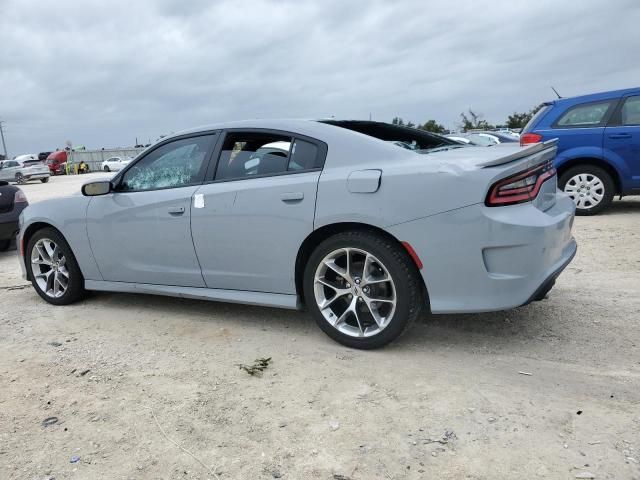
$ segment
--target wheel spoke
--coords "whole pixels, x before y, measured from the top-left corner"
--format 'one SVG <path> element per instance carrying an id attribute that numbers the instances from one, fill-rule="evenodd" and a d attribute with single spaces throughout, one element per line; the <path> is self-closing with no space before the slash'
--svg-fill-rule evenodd
<path id="1" fill-rule="evenodd" d="M 347 278 L 348 280 L 348 270 L 346 270 L 342 268 L 335 264 L 335 260 L 333 258 L 332 260 L 326 261 L 324 263 L 325 265 L 336 273 L 340 276 L 346 280 Z"/>
<path id="2" fill-rule="evenodd" d="M 38 243 L 36 246 L 37 253 L 38 253 L 43 263 L 47 265 L 51 265 L 52 264 L 52 260 L 45 248 L 44 244 Z"/>

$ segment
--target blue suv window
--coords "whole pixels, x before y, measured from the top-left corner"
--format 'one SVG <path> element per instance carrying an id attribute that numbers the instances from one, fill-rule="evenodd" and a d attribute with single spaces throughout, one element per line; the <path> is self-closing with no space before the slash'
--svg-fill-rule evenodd
<path id="1" fill-rule="evenodd" d="M 604 101 L 574 106 L 566 111 L 555 124 L 554 126 L 563 128 L 570 127 L 590 127 L 603 125 L 606 115 L 613 103 L 612 101 Z"/>
<path id="2" fill-rule="evenodd" d="M 622 125 L 640 125 L 640 96 L 633 96 L 626 99 L 622 107 L 621 114 L 621 121 Z"/>

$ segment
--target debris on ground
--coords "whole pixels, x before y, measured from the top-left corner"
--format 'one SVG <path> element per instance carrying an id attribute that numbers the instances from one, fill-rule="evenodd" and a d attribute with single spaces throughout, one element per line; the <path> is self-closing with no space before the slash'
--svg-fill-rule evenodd
<path id="1" fill-rule="evenodd" d="M 457 438 L 455 433 L 451 430 L 446 430 L 442 437 L 437 439 L 426 438 L 423 443 L 425 444 L 438 443 L 445 445 L 451 442 Z"/>
<path id="2" fill-rule="evenodd" d="M 53 416 L 45 419 L 41 422 L 42 426 L 45 427 L 51 426 L 57 424 L 59 420 L 58 417 Z"/>
<path id="3" fill-rule="evenodd" d="M 55 341 L 51 341 L 53 342 L 49 342 L 48 345 L 55 347 L 59 347 L 62 346 L 62 343 Z"/>
<path id="4" fill-rule="evenodd" d="M 89 370 L 91 369 L 86 369 L 79 373 L 79 376 L 84 376 L 91 371 Z"/>
<path id="5" fill-rule="evenodd" d="M 594 474 L 590 472 L 582 472 L 575 475 L 576 480 L 577 479 L 594 479 L 596 478 Z"/>
<path id="6" fill-rule="evenodd" d="M 270 363 L 272 358 L 268 357 L 269 358 L 260 358 L 256 359 L 252 365 L 240 364 L 236 364 L 240 369 L 245 371 L 252 376 L 261 375 L 263 371 L 267 368 Z"/>
<path id="7" fill-rule="evenodd" d="M 329 426 L 332 431 L 335 431 L 339 429 L 340 427 L 340 422 L 336 420 L 332 420 L 329 422 Z"/>
<path id="8" fill-rule="evenodd" d="M 78 463 L 80 461 L 80 457 L 75 455 L 71 457 L 70 462 L 70 463 L 74 464 L 72 463 Z"/>
<path id="9" fill-rule="evenodd" d="M 528 376 L 532 376 L 533 374 L 533 373 L 522 371 L 517 372 L 522 375 Z"/>

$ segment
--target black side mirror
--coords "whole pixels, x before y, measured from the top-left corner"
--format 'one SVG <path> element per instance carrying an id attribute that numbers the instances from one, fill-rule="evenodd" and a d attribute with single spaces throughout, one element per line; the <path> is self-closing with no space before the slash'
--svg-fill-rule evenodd
<path id="1" fill-rule="evenodd" d="M 112 185 L 110 181 L 98 181 L 94 182 L 88 183 L 82 186 L 81 191 L 84 196 L 99 196 L 109 194 L 112 190 Z"/>

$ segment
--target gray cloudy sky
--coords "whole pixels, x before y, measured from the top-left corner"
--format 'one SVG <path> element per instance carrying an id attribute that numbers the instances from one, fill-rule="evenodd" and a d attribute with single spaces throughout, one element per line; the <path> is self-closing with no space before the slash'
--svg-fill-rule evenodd
<path id="1" fill-rule="evenodd" d="M 481 111 L 490 122 L 502 122 L 513 110 L 523 111 L 554 96 L 548 86 L 553 85 L 565 96 L 640 85 L 640 2 L 636 0 L 568 1 L 429 1 L 291 0 L 270 1 L 156 0 L 58 0 L 52 1 L 0 0 L 0 119 L 5 120 L 7 146 L 11 155 L 56 149 L 68 139 L 91 148 L 132 145 L 136 136 L 146 142 L 164 133 L 223 120 L 276 117 L 305 117 L 372 118 L 387 121 L 397 115 L 418 123 L 433 118 L 451 128 L 457 125 L 459 113 L 469 107 Z"/>

